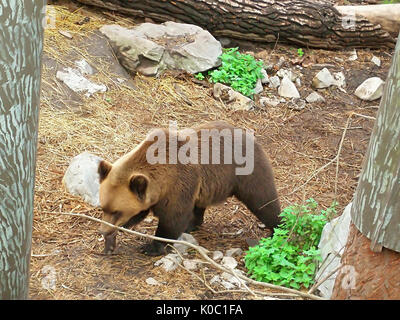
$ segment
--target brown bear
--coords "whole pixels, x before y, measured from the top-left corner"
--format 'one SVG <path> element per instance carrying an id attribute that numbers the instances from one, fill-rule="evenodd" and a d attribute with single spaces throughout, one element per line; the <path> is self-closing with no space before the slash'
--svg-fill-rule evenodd
<path id="1" fill-rule="evenodd" d="M 143 220 L 151 210 L 158 219 L 158 226 L 155 235 L 163 238 L 176 239 L 184 232 L 190 232 L 202 224 L 204 213 L 207 207 L 223 202 L 230 196 L 235 196 L 271 230 L 280 223 L 280 206 L 271 165 L 261 146 L 257 143 L 252 132 L 234 127 L 226 122 L 217 121 L 178 131 L 174 129 L 155 129 L 133 150 L 112 164 L 106 161 L 101 161 L 98 170 L 100 178 L 100 203 L 103 210 L 103 220 L 117 226 L 129 227 Z M 115 249 L 116 229 L 102 224 L 99 230 L 106 238 L 105 252 L 110 253 Z M 164 242 L 153 241 L 142 248 L 147 255 L 159 255 L 164 253 Z"/>

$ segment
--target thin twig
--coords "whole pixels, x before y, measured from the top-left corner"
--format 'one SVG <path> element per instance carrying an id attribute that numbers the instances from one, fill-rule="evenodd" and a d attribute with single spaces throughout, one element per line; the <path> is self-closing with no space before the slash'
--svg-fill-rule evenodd
<path id="1" fill-rule="evenodd" d="M 87 219 L 104 224 L 108 226 L 127 233 L 133 234 L 138 236 L 169 243 L 177 243 L 186 245 L 197 250 L 202 257 L 212 265 L 218 269 L 226 272 L 231 273 L 231 270 L 222 266 L 217 263 L 206 254 L 210 251 L 200 246 L 196 245 L 189 242 L 181 240 L 175 240 L 163 238 L 146 234 L 116 226 L 104 221 L 87 215 L 75 213 L 63 212 L 53 213 L 58 214 L 79 217 Z M 246 281 L 255 285 L 266 287 L 272 289 L 294 294 L 303 298 L 319 300 L 323 300 L 323 298 L 310 294 L 302 292 L 297 290 L 268 283 L 264 282 L 260 282 L 249 278 L 242 275 L 236 275 Z"/>

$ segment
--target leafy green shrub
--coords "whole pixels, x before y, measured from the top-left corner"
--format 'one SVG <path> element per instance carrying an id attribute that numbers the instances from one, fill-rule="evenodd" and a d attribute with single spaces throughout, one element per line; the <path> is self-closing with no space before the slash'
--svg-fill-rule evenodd
<path id="1" fill-rule="evenodd" d="M 323 227 L 328 221 L 328 217 L 335 213 L 336 202 L 328 210 L 323 210 L 317 215 L 317 210 L 318 204 L 314 199 L 308 199 L 305 205 L 294 205 L 286 208 L 281 212 L 282 222 L 275 230 L 273 237 L 261 239 L 258 245 L 250 248 L 246 253 L 245 260 L 245 264 L 251 277 L 259 281 L 268 282 L 278 285 L 290 287 L 298 289 L 302 287 L 308 288 L 313 281 L 314 275 L 316 271 L 316 262 L 321 259 L 318 247 Z"/>
<path id="2" fill-rule="evenodd" d="M 230 87 L 246 96 L 252 97 L 254 93 L 254 89 L 258 79 L 262 79 L 262 74 L 261 72 L 263 65 L 261 61 L 257 61 L 253 56 L 246 54 L 242 54 L 238 52 L 238 48 L 223 49 L 223 53 L 220 57 L 222 64 L 218 69 L 209 72 L 210 81 L 215 83 L 217 82 L 229 85 Z"/>

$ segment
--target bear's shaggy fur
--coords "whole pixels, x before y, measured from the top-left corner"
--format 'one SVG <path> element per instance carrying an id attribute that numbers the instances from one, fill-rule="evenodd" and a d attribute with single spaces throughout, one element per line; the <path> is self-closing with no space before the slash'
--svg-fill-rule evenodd
<path id="1" fill-rule="evenodd" d="M 234 127 L 227 123 L 219 121 L 208 123 L 192 128 L 191 138 L 197 139 L 198 145 L 197 164 L 193 162 L 187 163 L 177 159 L 176 164 L 169 150 L 171 132 L 167 129 L 156 129 L 140 144 L 133 150 L 112 164 L 104 160 L 99 164 L 100 186 L 100 202 L 104 213 L 102 219 L 117 226 L 128 227 L 140 221 L 151 211 L 159 220 L 155 235 L 163 238 L 176 239 L 184 232 L 189 232 L 202 224 L 204 213 L 207 207 L 225 201 L 227 197 L 235 196 L 271 230 L 279 224 L 280 206 L 274 180 L 273 171 L 266 155 L 252 135 L 246 134 L 244 130 L 238 129 L 244 134 L 238 137 L 234 133 Z M 243 163 L 239 163 L 233 155 L 235 149 L 225 152 L 230 142 L 232 146 L 239 143 L 242 156 L 246 151 L 247 143 L 254 144 L 254 152 L 251 159 L 254 163 L 254 168 L 250 174 L 238 176 L 236 168 L 244 168 Z M 152 153 L 156 156 L 164 156 L 167 164 L 158 163 L 152 164 L 148 160 L 149 147 L 154 149 L 157 140 L 153 137 L 163 134 L 167 137 L 165 151 L 159 150 Z M 105 235 L 106 243 L 105 251 L 109 253 L 115 249 L 115 229 L 102 224 L 99 231 Z M 153 241 L 144 247 L 144 253 L 151 255 L 164 254 L 164 244 L 158 241 Z M 190 138 L 186 131 L 174 131 L 179 137 L 177 144 L 178 149 L 183 148 Z M 211 159 L 221 160 L 210 164 L 202 164 L 201 158 L 205 151 L 200 148 L 203 142 Z M 205 131 L 211 132 L 211 137 L 219 138 L 222 132 L 228 133 L 215 144 L 209 136 L 201 134 Z M 226 153 L 232 155 L 231 163 L 224 161 Z M 193 150 L 187 149 L 185 154 L 189 155 Z"/>

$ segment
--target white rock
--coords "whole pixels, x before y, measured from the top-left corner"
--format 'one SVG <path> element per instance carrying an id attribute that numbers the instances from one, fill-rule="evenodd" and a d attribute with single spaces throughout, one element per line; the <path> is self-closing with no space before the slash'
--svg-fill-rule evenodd
<path id="1" fill-rule="evenodd" d="M 278 88 L 280 85 L 280 78 L 278 76 L 274 76 L 269 78 L 269 87 L 272 88 Z"/>
<path id="2" fill-rule="evenodd" d="M 358 59 L 358 57 L 356 49 L 352 49 L 354 50 L 352 51 L 350 57 L 347 59 L 350 61 L 354 61 Z"/>
<path id="3" fill-rule="evenodd" d="M 349 228 L 351 220 L 350 212 L 352 203 L 348 204 L 341 215 L 330 222 L 326 224 L 322 232 L 319 248 L 321 251 L 321 255 L 323 263 L 320 265 L 316 274 L 316 282 L 323 279 L 335 270 L 340 264 L 342 254 L 343 254 L 345 245 L 346 245 L 349 232 Z M 319 290 L 324 298 L 330 299 L 337 274 L 337 271 L 319 286 Z"/>
<path id="4" fill-rule="evenodd" d="M 267 106 L 271 107 L 275 107 L 281 103 L 281 102 L 278 98 L 272 97 L 274 98 L 265 97 L 261 97 L 259 101 L 261 106 L 263 107 L 267 107 Z"/>
<path id="5" fill-rule="evenodd" d="M 261 80 L 262 84 L 268 84 L 270 82 L 269 77 L 266 70 L 263 67 L 261 70 L 262 76 Z"/>
<path id="6" fill-rule="evenodd" d="M 192 271 L 196 270 L 198 267 L 198 262 L 197 262 L 193 260 L 184 260 L 183 263 L 184 267 L 189 270 Z"/>
<path id="7" fill-rule="evenodd" d="M 180 240 L 185 241 L 190 243 L 194 245 L 198 245 L 198 244 L 197 240 L 190 234 L 184 233 L 177 239 Z M 181 254 L 186 254 L 188 249 L 190 248 L 189 246 L 184 244 L 179 244 L 177 243 L 173 245 Z"/>
<path id="8" fill-rule="evenodd" d="M 159 266 L 161 265 L 166 272 L 169 272 L 175 270 L 179 265 L 182 261 L 182 260 L 178 254 L 169 254 L 164 257 L 158 260 L 154 263 L 155 266 Z"/>
<path id="9" fill-rule="evenodd" d="M 293 98 L 287 105 L 288 108 L 293 110 L 300 111 L 304 109 L 306 105 L 306 101 L 302 99 L 297 98 Z"/>
<path id="10" fill-rule="evenodd" d="M 378 57 L 374 56 L 373 56 L 371 60 L 371 62 L 372 62 L 379 67 L 381 66 L 381 61 Z"/>
<path id="11" fill-rule="evenodd" d="M 218 251 L 214 251 L 213 254 L 212 260 L 213 259 L 215 261 L 217 261 L 223 258 L 223 254 L 222 252 L 217 250 Z"/>
<path id="12" fill-rule="evenodd" d="M 346 92 L 344 89 L 346 86 L 346 81 L 345 76 L 343 72 L 338 72 L 333 74 L 335 81 L 334 85 L 338 87 L 341 91 Z"/>
<path id="13" fill-rule="evenodd" d="M 313 91 L 313 92 L 309 94 L 306 98 L 306 101 L 309 103 L 321 103 L 325 102 L 325 99 L 320 95 L 317 92 Z"/>
<path id="14" fill-rule="evenodd" d="M 150 277 L 145 280 L 147 284 L 152 285 L 160 285 L 160 283 L 155 279 L 151 277 Z"/>
<path id="15" fill-rule="evenodd" d="M 225 254 L 226 257 L 231 257 L 240 256 L 243 252 L 244 251 L 240 248 L 230 248 L 232 249 L 228 249 Z"/>
<path id="16" fill-rule="evenodd" d="M 313 79 L 312 84 L 313 87 L 318 89 L 321 88 L 326 88 L 336 83 L 336 81 L 330 72 L 327 68 L 323 68 L 323 69 L 319 71 Z"/>
<path id="17" fill-rule="evenodd" d="M 56 74 L 56 78 L 60 80 L 66 84 L 73 91 L 78 93 L 82 92 L 86 92 L 85 96 L 89 97 L 97 92 L 106 92 L 108 88 L 104 85 L 100 85 L 90 81 L 81 74 L 80 70 L 79 70 L 68 67 L 63 70 L 65 71 L 58 71 Z"/>
<path id="18" fill-rule="evenodd" d="M 284 76 L 282 80 L 278 90 L 278 94 L 283 97 L 292 98 L 300 98 L 300 95 L 294 83 L 286 76 Z"/>
<path id="19" fill-rule="evenodd" d="M 292 71 L 287 69 L 281 69 L 275 74 L 281 78 L 287 77 L 293 82 L 297 79 L 297 75 Z"/>
<path id="20" fill-rule="evenodd" d="M 98 168 L 101 158 L 91 154 L 88 152 L 83 152 L 72 159 L 64 175 L 62 182 L 68 192 L 73 195 L 82 197 L 84 201 L 95 207 L 100 206 L 99 197 L 99 181 Z"/>
<path id="21" fill-rule="evenodd" d="M 225 267 L 231 269 L 235 269 L 238 264 L 238 262 L 232 257 L 228 257 L 224 256 L 221 262 L 221 264 Z"/>
<path id="22" fill-rule="evenodd" d="M 69 39 L 72 39 L 73 37 L 68 31 L 64 30 L 59 30 L 58 32 L 65 37 Z"/>
<path id="23" fill-rule="evenodd" d="M 373 77 L 364 81 L 355 91 L 355 95 L 362 100 L 371 101 L 378 99 L 382 96 L 383 93 L 384 81 L 378 77 Z"/>
<path id="24" fill-rule="evenodd" d="M 256 83 L 256 85 L 254 89 L 254 94 L 260 94 L 263 90 L 262 80 L 260 79 L 258 79 Z"/>
<path id="25" fill-rule="evenodd" d="M 93 69 L 87 61 L 83 59 L 76 61 L 75 64 L 78 68 L 80 71 L 82 75 L 90 75 L 94 74 L 94 70 Z"/>
<path id="26" fill-rule="evenodd" d="M 235 110 L 244 110 L 248 111 L 255 107 L 254 101 L 229 87 L 220 83 L 215 83 L 213 89 L 213 93 L 214 97 L 218 99 L 222 99 L 227 98 L 226 102 L 227 102 L 229 106 Z"/>
<path id="27" fill-rule="evenodd" d="M 144 23 L 133 28 L 129 29 L 116 25 L 107 25 L 100 28 L 101 32 L 108 37 L 114 48 L 118 52 L 123 65 L 131 72 L 137 71 L 149 75 L 159 75 L 164 69 L 180 70 L 184 70 L 192 74 L 209 70 L 222 64 L 219 57 L 222 53 L 222 48 L 221 43 L 214 38 L 209 32 L 195 25 L 178 23 L 170 21 L 160 24 Z"/>

